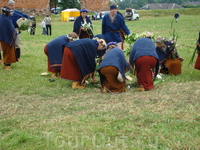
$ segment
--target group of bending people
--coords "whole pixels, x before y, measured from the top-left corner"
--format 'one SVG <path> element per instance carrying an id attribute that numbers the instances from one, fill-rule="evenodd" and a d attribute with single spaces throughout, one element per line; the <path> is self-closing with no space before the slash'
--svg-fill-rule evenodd
<path id="1" fill-rule="evenodd" d="M 140 38 L 134 44 L 130 53 L 129 62 L 127 62 L 123 50 L 123 37 L 121 33 L 123 31 L 126 35 L 130 35 L 130 31 L 126 25 L 123 17 L 119 13 L 116 5 L 110 5 L 110 13 L 104 16 L 102 22 L 102 33 L 94 36 L 93 31 L 92 23 L 87 15 L 88 11 L 87 9 L 80 10 L 80 16 L 75 20 L 74 25 L 73 32 L 67 35 L 63 35 L 55 39 L 47 44 L 44 49 L 45 53 L 48 57 L 48 71 L 52 73 L 53 78 L 60 76 L 62 78 L 72 81 L 72 88 L 79 89 L 83 89 L 85 88 L 84 84 L 87 79 L 91 78 L 96 82 L 95 73 L 96 70 L 99 74 L 102 92 L 118 93 L 126 91 L 126 72 L 132 69 L 132 73 L 137 77 L 138 90 L 142 91 L 151 90 L 154 86 L 154 80 L 159 72 L 166 74 L 177 75 L 181 73 L 181 61 L 184 61 L 178 54 L 175 46 L 175 42 L 169 41 L 162 37 L 158 37 L 154 43 L 150 37 Z M 102 61 L 96 62 L 96 58 L 101 58 Z M 96 63 L 99 63 L 98 69 L 96 67 Z"/>
<path id="2" fill-rule="evenodd" d="M 49 42 L 44 48 L 45 53 L 48 57 L 48 71 L 52 73 L 52 77 L 55 78 L 59 76 L 64 79 L 72 81 L 72 88 L 79 89 L 83 89 L 86 87 L 84 85 L 86 80 L 90 78 L 94 81 L 96 81 L 95 75 L 96 75 L 95 71 L 97 71 L 100 77 L 101 89 L 102 92 L 118 93 L 126 91 L 126 72 L 131 70 L 134 75 L 136 76 L 138 85 L 138 90 L 143 91 L 150 90 L 154 88 L 154 80 L 159 72 L 166 74 L 177 75 L 181 73 L 181 62 L 183 59 L 178 55 L 176 50 L 173 46 L 174 42 L 168 41 L 161 37 L 158 37 L 155 42 L 149 37 L 139 38 L 133 45 L 129 58 L 129 62 L 127 61 L 123 50 L 117 47 L 118 46 L 117 42 L 110 42 L 106 43 L 106 39 L 104 35 L 99 34 L 93 37 L 101 37 L 91 39 L 87 38 L 79 39 L 79 36 L 74 32 L 73 32 L 67 35 L 63 35 Z M 96 68 L 97 61 L 96 60 L 97 56 L 101 58 L 98 68 Z M 175 57 L 171 55 L 175 55 Z"/>

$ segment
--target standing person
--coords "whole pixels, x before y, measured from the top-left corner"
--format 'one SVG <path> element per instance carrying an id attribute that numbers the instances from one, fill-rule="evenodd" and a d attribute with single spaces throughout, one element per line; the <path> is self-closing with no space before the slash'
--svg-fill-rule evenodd
<path id="1" fill-rule="evenodd" d="M 52 30 L 51 21 L 51 17 L 48 15 L 46 15 L 46 17 L 44 19 L 46 26 L 47 35 L 51 35 L 50 36 L 52 35 Z"/>
<path id="2" fill-rule="evenodd" d="M 63 35 L 58 37 L 51 41 L 44 47 L 44 51 L 48 58 L 48 67 L 47 65 L 48 71 L 52 73 L 52 78 L 56 78 L 60 73 L 60 72 L 62 65 L 62 59 L 64 47 L 70 42 L 78 39 L 78 35 L 75 33 L 73 32 L 67 35 Z"/>
<path id="3" fill-rule="evenodd" d="M 175 46 L 176 44 L 176 43 L 172 41 L 168 41 L 164 38 L 160 36 L 158 36 L 155 42 L 156 44 L 156 51 L 158 55 L 159 59 L 160 67 L 160 72 L 164 74 L 176 75 L 181 74 L 181 68 L 182 64 L 181 63 L 183 60 L 183 58 L 179 56 L 179 55 Z"/>
<path id="4" fill-rule="evenodd" d="M 137 77 L 137 81 L 139 86 L 138 90 L 140 91 L 151 90 L 154 86 L 152 75 L 152 69 L 156 68 L 155 76 L 153 77 L 156 77 L 158 72 L 159 66 L 158 57 L 155 46 L 152 40 L 148 38 L 141 38 L 137 40 L 136 40 L 130 53 L 130 55 L 129 62 L 131 66 L 135 71 L 136 77 Z"/>
<path id="5" fill-rule="evenodd" d="M 98 69 L 99 75 L 100 75 L 101 87 L 102 92 L 118 93 L 122 92 L 126 92 L 126 84 L 125 80 L 126 80 L 125 76 L 125 72 L 129 70 L 129 65 L 125 58 L 123 51 L 121 49 L 117 48 L 117 43 L 115 42 L 111 42 L 107 44 L 107 48 L 106 52 Z"/>
<path id="6" fill-rule="evenodd" d="M 92 77 L 94 82 L 94 73 L 96 66 L 95 58 L 98 50 L 100 50 L 104 49 L 106 45 L 105 41 L 101 39 L 97 40 L 94 40 L 86 38 L 84 39 L 82 39 L 74 41 L 68 43 L 64 49 L 64 51 L 62 65 L 60 77 L 72 81 L 72 88 L 77 89 L 81 89 L 85 88 L 82 84 L 90 77 Z"/>
<path id="7" fill-rule="evenodd" d="M 180 15 L 176 12 L 174 15 L 174 17 L 177 24 L 178 20 L 178 19 Z"/>
<path id="8" fill-rule="evenodd" d="M 42 35 L 47 35 L 46 26 L 46 22 L 45 24 L 44 18 L 40 24 L 40 26 L 41 26 L 43 30 L 42 31 Z"/>
<path id="9" fill-rule="evenodd" d="M 3 54 L 3 58 L 4 64 L 3 69 L 4 67 L 7 71 L 11 69 L 11 63 L 15 63 L 16 61 L 15 46 L 15 42 L 17 34 L 17 32 L 12 23 L 9 17 L 11 13 L 11 11 L 9 7 L 6 6 L 2 8 L 2 15 L 0 17 L 0 43 L 2 48 Z"/>
<path id="10" fill-rule="evenodd" d="M 92 29 L 93 31 L 92 23 L 90 19 L 87 15 L 88 11 L 87 9 L 83 9 L 81 10 L 80 11 L 80 16 L 78 17 L 77 18 L 74 23 L 73 32 L 77 33 L 77 34 L 81 40 L 83 38 L 88 38 L 92 39 L 93 37 Z M 85 28 L 88 27 L 90 28 Z"/>
<path id="11" fill-rule="evenodd" d="M 35 14 L 33 12 L 31 16 L 30 17 L 31 22 L 32 20 L 31 26 L 30 35 L 35 35 L 36 27 L 36 21 Z"/>
<path id="12" fill-rule="evenodd" d="M 109 42 L 117 42 L 118 46 L 118 48 L 122 49 L 122 37 L 120 35 L 121 28 L 124 31 L 127 36 L 128 34 L 129 36 L 130 32 L 128 28 L 125 23 L 124 19 L 118 14 L 117 13 L 117 9 L 116 5 L 111 5 L 110 8 L 110 13 L 105 15 L 103 18 L 102 23 L 102 34 L 106 36 L 108 38 Z"/>
<path id="13" fill-rule="evenodd" d="M 11 13 L 10 18 L 16 30 L 17 29 L 18 30 L 19 26 L 18 28 L 17 21 L 18 19 L 23 18 L 29 19 L 29 16 L 19 11 L 15 10 L 15 2 L 13 0 L 9 0 L 8 5 L 12 11 L 12 15 Z M 16 42 L 15 43 L 15 47 L 17 59 L 17 61 L 20 61 L 21 53 L 21 47 L 20 38 L 20 34 L 17 34 Z M 21 32 L 19 31 L 18 31 L 19 33 Z"/>
<path id="14" fill-rule="evenodd" d="M 197 50 L 198 53 L 198 57 L 197 55 L 196 61 L 194 67 L 195 69 L 200 70 L 200 30 L 199 32 L 199 36 L 197 42 L 196 48 L 194 52 L 195 54 Z M 193 63 L 193 58 L 192 61 Z M 194 57 L 194 54 L 193 55 Z"/>
<path id="15" fill-rule="evenodd" d="M 95 10 L 94 17 L 95 15 L 95 20 L 99 20 L 97 18 L 98 14 Z"/>

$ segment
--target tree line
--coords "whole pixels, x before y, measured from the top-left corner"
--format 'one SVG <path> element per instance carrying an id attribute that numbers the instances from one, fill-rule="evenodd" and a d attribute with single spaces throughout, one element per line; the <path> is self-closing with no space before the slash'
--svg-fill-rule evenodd
<path id="1" fill-rule="evenodd" d="M 196 2 L 200 0 L 111 0 L 110 2 L 110 6 L 112 3 L 116 3 L 118 6 L 118 7 L 120 10 L 124 10 L 126 8 L 130 8 L 139 9 L 147 4 L 154 3 L 175 3 L 184 7 L 189 8 L 193 8 L 200 7 L 200 5 L 195 6 L 189 5 L 183 5 L 185 1 L 186 2 L 191 1 Z M 53 3 L 57 3 L 56 5 L 62 8 L 62 10 L 69 8 L 74 8 L 81 9 L 81 7 L 79 1 L 79 0 L 49 0 Z"/>

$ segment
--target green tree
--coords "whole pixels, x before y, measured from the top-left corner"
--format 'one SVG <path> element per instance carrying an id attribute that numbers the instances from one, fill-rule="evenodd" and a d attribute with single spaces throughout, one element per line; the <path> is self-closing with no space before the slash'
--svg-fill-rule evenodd
<path id="1" fill-rule="evenodd" d="M 75 8 L 80 9 L 81 7 L 80 8 L 80 3 L 76 0 L 60 0 L 59 5 L 63 10 L 69 8 Z"/>

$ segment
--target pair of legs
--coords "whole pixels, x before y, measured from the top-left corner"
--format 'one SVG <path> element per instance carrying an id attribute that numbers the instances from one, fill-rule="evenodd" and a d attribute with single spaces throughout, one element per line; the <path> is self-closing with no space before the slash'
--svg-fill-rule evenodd
<path id="1" fill-rule="evenodd" d="M 138 85 L 141 87 L 137 90 L 151 90 L 154 86 L 152 74 L 152 69 L 156 66 L 157 62 L 157 59 L 155 57 L 149 56 L 143 56 L 141 57 L 140 57 L 135 60 L 135 64 L 136 74 Z"/>
<path id="2" fill-rule="evenodd" d="M 46 25 L 47 36 L 48 35 L 52 36 L 50 35 L 52 35 L 51 29 L 51 25 Z"/>

